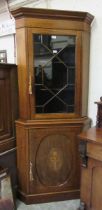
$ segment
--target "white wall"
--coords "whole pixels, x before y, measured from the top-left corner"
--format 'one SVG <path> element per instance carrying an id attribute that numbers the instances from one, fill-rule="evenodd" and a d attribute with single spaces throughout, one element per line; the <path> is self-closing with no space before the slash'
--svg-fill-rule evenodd
<path id="1" fill-rule="evenodd" d="M 88 111 L 88 115 L 93 121 L 93 125 L 95 125 L 96 121 L 97 107 L 94 103 L 94 102 L 99 100 L 102 95 L 102 2 L 101 0 L 95 1 L 97 0 L 65 0 L 61 1 L 57 0 L 51 0 L 49 4 L 50 4 L 50 8 L 54 9 L 69 10 L 85 11 L 90 13 L 95 16 L 93 23 L 92 22 L 91 34 L 90 53 L 90 68 L 89 87 L 89 96 Z"/>
<path id="2" fill-rule="evenodd" d="M 7 52 L 7 62 L 10 63 L 15 63 L 16 61 L 15 54 L 14 39 L 14 34 L 10 35 L 9 35 L 2 37 L 0 37 L 0 50 L 6 50 Z"/>
<path id="3" fill-rule="evenodd" d="M 11 17 L 8 11 L 7 12 L 0 14 L 0 50 L 6 50 L 7 52 L 7 62 L 10 63 L 15 63 L 16 61 L 15 45 L 15 22 L 13 18 L 11 20 Z"/>

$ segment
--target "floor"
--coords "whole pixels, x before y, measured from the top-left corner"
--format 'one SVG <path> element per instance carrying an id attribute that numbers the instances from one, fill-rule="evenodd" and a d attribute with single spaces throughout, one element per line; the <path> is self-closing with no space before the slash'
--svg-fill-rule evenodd
<path id="1" fill-rule="evenodd" d="M 22 202 L 18 200 L 17 203 L 17 210 L 77 210 L 79 208 L 80 200 L 78 199 L 76 200 L 71 200 L 67 201 L 55 202 L 40 204 L 26 205 Z"/>

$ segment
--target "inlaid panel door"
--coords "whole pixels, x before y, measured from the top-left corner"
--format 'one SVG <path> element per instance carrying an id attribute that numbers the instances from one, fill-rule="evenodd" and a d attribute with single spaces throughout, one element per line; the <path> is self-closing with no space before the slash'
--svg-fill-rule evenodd
<path id="1" fill-rule="evenodd" d="M 29 152 L 28 152 L 30 156 L 29 159 L 30 175 L 29 180 L 30 178 L 30 193 L 34 192 L 35 190 L 35 193 L 40 192 L 40 193 L 49 191 L 49 192 L 58 191 L 58 189 L 63 191 L 66 190 L 66 191 L 70 190 L 74 191 L 74 189 L 79 189 L 80 183 L 80 174 L 79 170 L 80 164 L 78 151 L 78 140 L 76 137 L 79 132 L 80 132 L 81 128 L 76 126 L 76 127 L 72 128 L 72 127 L 63 128 L 57 127 L 44 128 L 37 129 L 37 128 L 29 130 Z M 76 158 L 77 160 L 77 166 L 76 163 Z M 73 131 L 74 128 L 74 133 Z"/>

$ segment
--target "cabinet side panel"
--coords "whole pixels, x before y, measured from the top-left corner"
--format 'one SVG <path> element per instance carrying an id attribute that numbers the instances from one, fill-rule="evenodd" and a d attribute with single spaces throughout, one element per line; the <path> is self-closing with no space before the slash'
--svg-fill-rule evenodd
<path id="1" fill-rule="evenodd" d="M 85 30 L 82 34 L 82 43 L 83 41 L 82 50 L 82 116 L 87 116 L 88 102 L 88 98 L 89 82 L 89 59 L 90 55 L 89 57 L 90 43 L 90 34 L 89 32 L 85 32 Z"/>
<path id="2" fill-rule="evenodd" d="M 91 206 L 92 204 L 92 209 L 99 210 L 100 208 L 101 205 L 102 207 L 102 187 L 101 189 L 102 183 L 102 163 L 100 166 L 96 165 L 97 166 L 93 168 L 92 173 L 93 174 L 92 179 L 92 184 L 91 182 L 92 186 L 92 192 L 90 202 Z"/>
<path id="3" fill-rule="evenodd" d="M 26 119 L 29 118 L 29 100 L 28 96 L 29 98 L 28 87 L 28 78 L 29 80 L 28 71 L 28 62 L 27 57 L 28 57 L 27 40 L 27 30 L 23 28 L 20 29 L 19 30 L 18 28 L 16 37 L 17 41 L 17 56 L 18 72 L 18 76 L 19 92 L 19 104 L 20 118 Z"/>
<path id="4" fill-rule="evenodd" d="M 88 204 L 90 201 L 90 193 L 91 189 L 90 189 L 91 175 L 91 171 L 87 168 L 82 167 L 81 170 L 81 191 L 80 189 L 81 193 L 81 201 L 85 203 L 86 204 Z"/>
<path id="5" fill-rule="evenodd" d="M 17 163 L 18 177 L 19 189 L 22 191 L 27 193 L 29 188 L 28 187 L 28 160 L 29 160 L 28 155 L 28 131 L 26 130 L 22 127 L 17 126 L 16 129 L 17 145 Z"/>
<path id="6" fill-rule="evenodd" d="M 82 166 L 81 175 L 81 201 L 85 203 L 86 209 L 92 210 L 91 209 L 99 210 L 102 205 L 102 192 L 101 188 L 102 182 L 102 165 L 101 161 L 96 160 L 92 158 L 88 157 L 88 163 L 87 168 L 83 168 Z"/>

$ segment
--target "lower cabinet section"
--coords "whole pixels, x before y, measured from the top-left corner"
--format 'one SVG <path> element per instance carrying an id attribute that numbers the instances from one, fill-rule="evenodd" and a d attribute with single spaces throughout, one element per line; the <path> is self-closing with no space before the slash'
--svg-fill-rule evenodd
<path id="1" fill-rule="evenodd" d="M 77 122 L 72 119 L 72 122 L 62 123 L 55 124 L 50 122 L 46 124 L 46 121 L 42 123 L 37 122 L 32 122 L 24 123 L 20 121 L 16 121 L 17 145 L 17 165 L 18 169 L 19 189 L 18 188 L 20 198 L 27 203 L 45 202 L 49 201 L 70 199 L 79 198 L 80 194 L 80 159 L 79 155 L 78 148 L 79 141 L 77 137 L 83 128 L 85 124 L 85 119 Z"/>
<path id="2" fill-rule="evenodd" d="M 77 181 L 77 179 L 79 180 L 79 172 L 76 166 L 76 157 L 79 165 L 79 159 L 77 153 L 76 155 L 78 141 L 75 142 L 75 138 L 79 129 L 74 128 L 74 133 L 71 128 L 62 128 L 61 130 L 60 126 L 58 130 L 58 128 L 40 129 L 35 129 L 35 131 L 31 130 L 29 132 L 29 145 L 30 177 L 30 193 L 32 193 L 36 190 L 37 193 L 41 192 L 45 192 L 45 194 L 49 188 L 49 192 L 55 191 L 55 192 L 59 189 L 67 190 L 68 186 L 70 190 L 74 189 L 76 187 L 78 190 L 79 184 Z M 76 174 L 76 177 L 73 176 Z"/>

